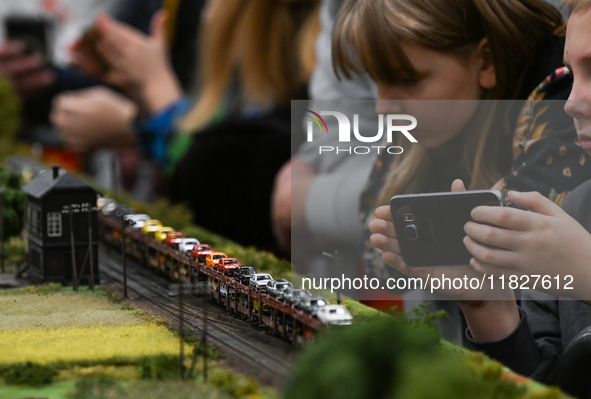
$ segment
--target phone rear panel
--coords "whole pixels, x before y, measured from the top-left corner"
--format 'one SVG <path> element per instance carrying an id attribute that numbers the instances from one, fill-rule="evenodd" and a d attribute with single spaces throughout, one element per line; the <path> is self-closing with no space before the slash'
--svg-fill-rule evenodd
<path id="1" fill-rule="evenodd" d="M 472 257 L 463 244 L 463 239 L 466 235 L 464 231 L 464 226 L 467 222 L 472 220 L 470 214 L 473 208 L 482 205 L 500 206 L 500 193 L 495 190 L 478 190 L 459 194 L 453 193 L 421 194 L 397 196 L 392 198 L 390 204 L 396 231 L 405 263 L 409 266 L 418 267 L 467 265 Z"/>

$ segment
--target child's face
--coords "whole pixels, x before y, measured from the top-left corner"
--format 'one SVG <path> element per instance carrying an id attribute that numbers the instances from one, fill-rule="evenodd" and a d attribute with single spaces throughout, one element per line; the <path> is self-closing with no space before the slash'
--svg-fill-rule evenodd
<path id="1" fill-rule="evenodd" d="M 576 12 L 572 14 L 568 22 L 565 50 L 564 62 L 573 75 L 574 81 L 572 90 L 569 98 L 565 106 L 565 111 L 574 118 L 575 126 L 581 143 L 581 147 L 591 155 L 591 9 L 587 8 Z"/>
<path id="2" fill-rule="evenodd" d="M 427 148 L 437 148 L 454 138 L 468 122 L 476 109 L 477 101 L 423 101 L 427 100 L 478 100 L 482 98 L 484 89 L 482 82 L 482 60 L 476 56 L 463 57 L 429 49 L 411 42 L 402 42 L 401 47 L 416 71 L 418 77 L 405 79 L 402 75 L 398 83 L 390 84 L 377 83 L 379 99 L 376 111 L 380 114 L 393 114 L 404 113 L 412 115 L 419 120 L 419 127 L 412 131 L 420 146 Z M 494 78 L 489 78 L 489 86 L 494 86 Z M 494 67 L 491 74 L 494 76 Z"/>

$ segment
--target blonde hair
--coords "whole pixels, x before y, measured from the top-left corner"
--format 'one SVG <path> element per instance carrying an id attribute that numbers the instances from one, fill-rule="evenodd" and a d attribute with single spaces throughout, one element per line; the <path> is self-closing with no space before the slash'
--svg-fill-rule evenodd
<path id="1" fill-rule="evenodd" d="M 316 65 L 314 46 L 320 27 L 318 12 L 319 1 L 291 4 L 280 2 L 276 0 L 217 0 L 211 2 L 200 32 L 200 80 L 199 99 L 180 126 L 183 131 L 195 131 L 210 122 L 232 82 L 234 77 L 238 76 L 241 92 L 246 100 L 255 104 L 264 105 L 270 103 L 287 104 L 307 83 Z"/>
<path id="2" fill-rule="evenodd" d="M 393 85 L 399 82 L 401 78 L 414 78 L 418 74 L 401 48 L 401 40 L 408 40 L 427 48 L 464 57 L 469 55 L 484 38 L 488 38 L 488 43 L 495 68 L 496 86 L 486 92 L 486 99 L 514 99 L 518 94 L 520 85 L 528 65 L 536 51 L 552 34 L 564 34 L 564 25 L 560 13 L 553 7 L 542 0 L 347 0 L 336 23 L 333 39 L 333 60 L 336 74 L 351 78 L 353 74 L 366 72 L 377 82 Z M 484 128 L 480 124 L 478 129 L 464 128 L 464 162 L 470 178 L 469 189 L 489 188 L 502 176 L 496 154 L 500 139 L 497 127 L 509 119 L 494 117 L 502 114 L 497 103 L 479 108 L 473 120 L 485 121 Z M 451 148 L 445 145 L 431 150 L 401 142 L 404 152 L 398 158 L 378 199 L 380 204 L 387 203 L 391 195 L 417 192 L 433 172 L 432 164 Z"/>

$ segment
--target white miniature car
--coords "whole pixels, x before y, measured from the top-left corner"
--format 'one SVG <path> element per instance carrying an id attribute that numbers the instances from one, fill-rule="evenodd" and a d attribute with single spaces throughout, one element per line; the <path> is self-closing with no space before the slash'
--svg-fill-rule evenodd
<path id="1" fill-rule="evenodd" d="M 271 275 L 267 273 L 254 273 L 250 278 L 249 284 L 250 288 L 255 290 L 256 291 L 262 290 L 263 291 L 265 290 L 268 283 L 273 279 Z"/>
<path id="2" fill-rule="evenodd" d="M 228 287 L 226 283 L 222 282 L 220 284 L 220 294 L 223 296 L 227 296 L 228 294 Z M 235 289 L 232 287 L 229 288 L 230 293 L 230 297 L 234 297 L 233 296 L 235 293 Z"/>
<path id="3" fill-rule="evenodd" d="M 335 325 L 348 325 L 352 324 L 352 317 L 346 307 L 342 305 L 328 305 L 319 307 L 316 313 L 316 317 L 324 324 L 328 326 Z"/>
<path id="4" fill-rule="evenodd" d="M 128 221 L 132 221 L 131 226 L 134 230 L 141 230 L 147 220 L 151 220 L 152 219 L 149 215 L 145 214 L 128 214 L 123 216 L 124 220 Z"/>
<path id="5" fill-rule="evenodd" d="M 179 242 L 178 247 L 179 251 L 184 254 L 188 256 L 191 256 L 191 251 L 195 245 L 200 245 L 200 242 L 195 238 L 184 238 Z"/>

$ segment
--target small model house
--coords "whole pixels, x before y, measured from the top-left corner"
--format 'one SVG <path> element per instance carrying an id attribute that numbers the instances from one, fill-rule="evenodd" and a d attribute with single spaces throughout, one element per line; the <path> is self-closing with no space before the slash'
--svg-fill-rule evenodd
<path id="1" fill-rule="evenodd" d="M 44 171 L 22 188 L 28 196 L 27 224 L 29 251 L 29 278 L 36 283 L 52 282 L 73 283 L 73 260 L 76 266 L 75 273 L 80 284 L 89 284 L 92 264 L 95 285 L 99 283 L 98 262 L 98 227 L 96 205 L 98 192 L 80 179 L 58 166 L 53 166 L 50 170 Z"/>

